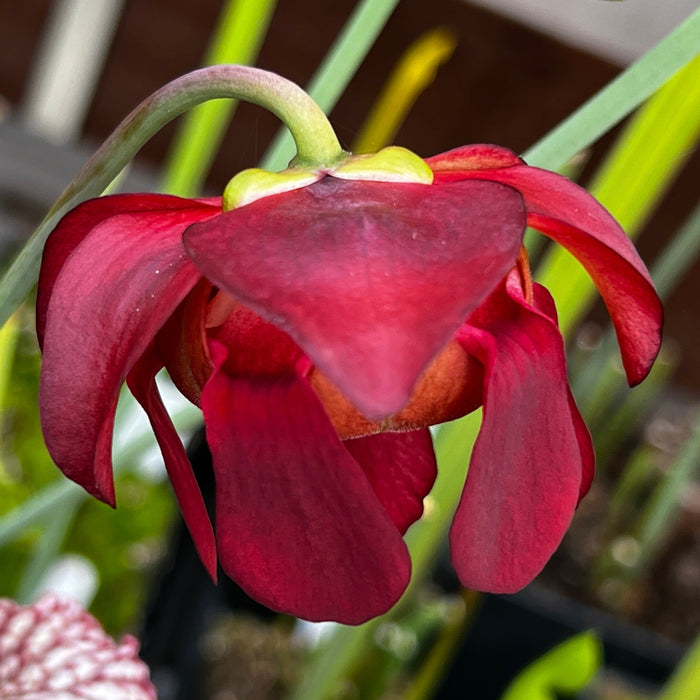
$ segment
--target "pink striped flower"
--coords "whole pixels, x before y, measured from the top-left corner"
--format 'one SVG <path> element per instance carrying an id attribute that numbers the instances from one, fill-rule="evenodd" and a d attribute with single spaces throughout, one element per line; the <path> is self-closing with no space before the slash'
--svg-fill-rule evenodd
<path id="1" fill-rule="evenodd" d="M 550 294 L 530 279 L 521 239 L 528 223 L 564 246 L 580 260 L 595 281 L 610 311 L 631 385 L 645 377 L 659 349 L 662 309 L 645 266 L 614 219 L 584 190 L 559 175 L 528 166 L 508 150 L 492 146 L 468 146 L 428 159 L 433 184 L 345 180 L 325 171 L 298 188 L 264 197 L 224 212 L 220 200 L 191 200 L 152 194 L 120 195 L 87 201 L 66 216 L 47 240 L 36 307 L 43 351 L 40 402 L 46 444 L 60 469 L 98 498 L 115 503 L 110 454 L 113 419 L 120 386 L 125 380 L 150 418 L 186 522 L 206 568 L 214 578 L 217 563 L 251 595 L 272 608 L 310 619 L 358 623 L 386 611 L 400 596 L 410 577 L 410 559 L 401 535 L 420 516 L 436 470 L 428 426 L 466 414 L 483 404 L 483 422 L 451 533 L 452 560 L 463 585 L 486 591 L 514 592 L 534 578 L 557 547 L 593 474 L 593 450 L 567 384 L 564 348 Z M 181 443 L 159 398 L 153 376 L 164 366 L 183 395 L 202 408 L 216 480 L 216 537 Z"/>
<path id="2" fill-rule="evenodd" d="M 0 599 L 0 700 L 75 700 L 79 698 L 107 700 L 156 700 L 156 692 L 149 679 L 149 668 L 138 658 L 138 640 L 128 635 L 118 644 L 105 634 L 99 623 L 75 601 L 60 598 L 52 594 L 47 594 L 32 605 L 21 606 L 8 599 Z"/>

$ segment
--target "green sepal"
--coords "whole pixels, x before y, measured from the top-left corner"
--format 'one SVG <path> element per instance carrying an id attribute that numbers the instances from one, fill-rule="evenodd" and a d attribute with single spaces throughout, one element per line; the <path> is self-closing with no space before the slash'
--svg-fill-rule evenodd
<path id="1" fill-rule="evenodd" d="M 324 177 L 324 172 L 316 170 L 301 168 L 292 168 L 279 172 L 271 172 L 256 168 L 252 168 L 240 172 L 229 181 L 223 193 L 223 210 L 228 211 L 248 204 L 261 198 L 301 188 L 311 184 Z"/>
<path id="2" fill-rule="evenodd" d="M 230 180 L 224 191 L 223 198 L 223 210 L 228 211 L 265 197 L 305 187 L 327 176 L 350 180 L 429 184 L 433 182 L 433 173 L 425 161 L 405 148 L 392 146 L 385 148 L 374 154 L 364 155 L 348 155 L 338 166 L 330 168 L 314 168 L 292 167 L 280 172 L 272 172 L 256 168 L 248 169 L 239 173 Z"/>
<path id="3" fill-rule="evenodd" d="M 408 183 L 431 184 L 433 180 L 433 173 L 425 161 L 415 154 L 407 149 L 395 146 L 389 146 L 373 154 L 350 156 L 340 165 L 333 169 L 332 175 L 340 179 Z"/>

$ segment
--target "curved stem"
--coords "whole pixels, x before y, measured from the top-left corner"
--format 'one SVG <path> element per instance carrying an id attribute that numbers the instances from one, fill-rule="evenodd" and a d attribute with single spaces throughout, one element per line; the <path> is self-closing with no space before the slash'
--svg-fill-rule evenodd
<path id="1" fill-rule="evenodd" d="M 93 157 L 74 184 L 94 160 L 106 160 L 107 150 L 111 156 L 119 148 L 134 153 L 156 132 L 175 117 L 203 102 L 219 98 L 232 98 L 254 103 L 274 113 L 289 128 L 297 148 L 296 163 L 312 166 L 327 166 L 343 157 L 343 151 L 326 116 L 312 99 L 296 84 L 274 73 L 251 67 L 236 65 L 216 65 L 197 70 L 173 80 L 145 100 L 127 116 Z"/>
<path id="2" fill-rule="evenodd" d="M 375 42 L 400 0 L 360 0 L 355 6 L 349 18 L 308 85 L 306 90 L 326 113 L 330 113 Z M 258 166 L 267 170 L 281 170 L 292 155 L 292 150 L 288 134 L 282 130 L 277 135 Z"/>
<path id="3" fill-rule="evenodd" d="M 193 108 L 182 121 L 172 142 L 165 162 L 163 166 L 158 190 L 184 197 L 192 197 L 200 193 L 225 134 L 239 104 L 237 100 L 216 100 Z M 275 10 L 277 0 L 226 0 L 222 9 L 202 66 L 226 64 L 254 65 Z"/>
<path id="4" fill-rule="evenodd" d="M 192 107 L 211 99 L 233 98 L 254 103 L 271 111 L 287 125 L 296 143 L 298 153 L 293 163 L 313 167 L 329 166 L 342 159 L 344 153 L 325 115 L 312 99 L 297 85 L 275 74 L 251 67 L 232 65 L 216 65 L 191 72 L 170 82 L 145 100 L 125 118 L 86 164 L 62 194 L 34 233 L 0 282 L 0 326 L 5 322 L 31 289 L 37 279 L 41 253 L 45 240 L 63 215 L 78 204 L 92 197 L 99 196 L 145 143 L 167 123 Z"/>

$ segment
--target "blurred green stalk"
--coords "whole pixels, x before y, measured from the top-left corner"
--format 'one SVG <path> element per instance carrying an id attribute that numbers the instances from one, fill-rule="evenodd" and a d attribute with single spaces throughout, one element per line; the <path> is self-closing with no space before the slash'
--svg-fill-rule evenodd
<path id="1" fill-rule="evenodd" d="M 700 204 L 698 204 L 685 222 L 659 256 L 651 271 L 652 276 L 661 299 L 667 299 L 673 292 L 689 270 L 696 262 L 700 253 Z"/>
<path id="2" fill-rule="evenodd" d="M 595 438 L 595 447 L 599 465 L 606 467 L 608 461 L 616 456 L 622 444 L 629 436 L 630 432 L 639 429 L 642 419 L 649 414 L 651 409 L 657 405 L 657 401 L 677 367 L 679 358 L 675 344 L 663 344 L 660 354 L 644 382 L 632 391 L 628 390 L 622 370 L 618 370 L 611 383 L 607 385 L 611 397 L 616 398 L 618 387 L 623 397 L 612 410 L 608 404 L 601 406 L 600 412 L 592 412 L 593 420 L 589 426 Z"/>
<path id="3" fill-rule="evenodd" d="M 16 349 L 20 331 L 19 316 L 19 311 L 17 311 L 0 330 L 0 412 L 6 407 L 9 386 L 12 373 L 14 355 Z"/>
<path id="4" fill-rule="evenodd" d="M 200 194 L 209 171 L 229 123 L 238 105 L 238 100 L 213 100 L 197 106 L 188 112 L 177 133 L 167 158 L 160 187 L 161 191 L 184 197 L 190 197 Z M 227 64 L 254 65 L 276 6 L 276 0 L 229 0 L 221 13 L 210 45 L 204 60 L 204 65 Z"/>
<path id="5" fill-rule="evenodd" d="M 616 78 L 524 153 L 525 160 L 531 165 L 559 171 L 572 157 L 584 150 L 623 119 L 654 93 L 677 72 L 697 56 L 700 39 L 700 7 L 653 48 L 625 70 Z"/>
<path id="6" fill-rule="evenodd" d="M 4 415 L 7 405 L 7 400 L 14 362 L 15 354 L 20 333 L 19 310 L 13 314 L 5 325 L 0 328 L 0 435 L 4 434 Z M 0 444 L 0 485 L 9 478 L 3 459 L 5 448 Z"/>
<path id="7" fill-rule="evenodd" d="M 669 680 L 656 700 L 689 700 L 700 698 L 700 636 L 698 636 Z"/>
<path id="8" fill-rule="evenodd" d="M 691 153 L 700 133 L 700 55 L 679 71 L 633 118 L 599 170 L 590 188 L 591 192 L 616 218 L 631 237 L 635 237 Z M 569 336 L 595 300 L 595 286 L 579 262 L 564 248 L 557 246 L 550 251 L 538 270 L 536 279 L 549 289 L 557 302 L 560 328 L 565 336 Z"/>
<path id="9" fill-rule="evenodd" d="M 656 553 L 676 519 L 679 501 L 694 479 L 700 468 L 700 412 L 695 421 L 691 435 L 664 475 L 661 481 L 648 500 L 637 522 L 633 533 L 639 545 L 638 568 L 646 567 Z"/>

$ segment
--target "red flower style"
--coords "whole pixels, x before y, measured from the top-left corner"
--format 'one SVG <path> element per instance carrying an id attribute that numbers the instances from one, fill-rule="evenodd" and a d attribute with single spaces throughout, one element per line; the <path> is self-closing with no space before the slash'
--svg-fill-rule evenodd
<path id="1" fill-rule="evenodd" d="M 149 416 L 181 509 L 205 567 L 215 578 L 217 557 L 224 571 L 252 596 L 272 608 L 308 619 L 359 623 L 387 610 L 400 597 L 410 578 L 410 559 L 401 534 L 422 515 L 422 502 L 434 482 L 436 467 L 428 426 L 466 414 L 483 404 L 483 421 L 450 537 L 452 560 L 463 585 L 484 591 L 513 592 L 533 579 L 556 549 L 593 475 L 593 446 L 568 388 L 563 343 L 550 293 L 530 281 L 521 241 L 527 223 L 562 244 L 579 259 L 599 287 L 616 328 L 628 381 L 634 385 L 645 377 L 659 349 L 662 309 L 645 266 L 614 219 L 584 190 L 559 175 L 528 166 L 508 150 L 490 146 L 467 146 L 426 160 L 434 174 L 432 184 L 347 180 L 320 172 L 316 181 L 222 212 L 221 200 L 191 200 L 165 195 L 118 195 L 87 201 L 65 216 L 49 239 L 44 252 L 37 304 L 38 332 L 44 355 L 40 389 L 41 420 L 49 452 L 63 472 L 101 500 L 115 504 L 110 451 L 117 395 L 124 380 Z M 216 537 L 183 447 L 159 397 L 153 377 L 164 366 L 181 392 L 202 409 L 216 480 Z"/>

